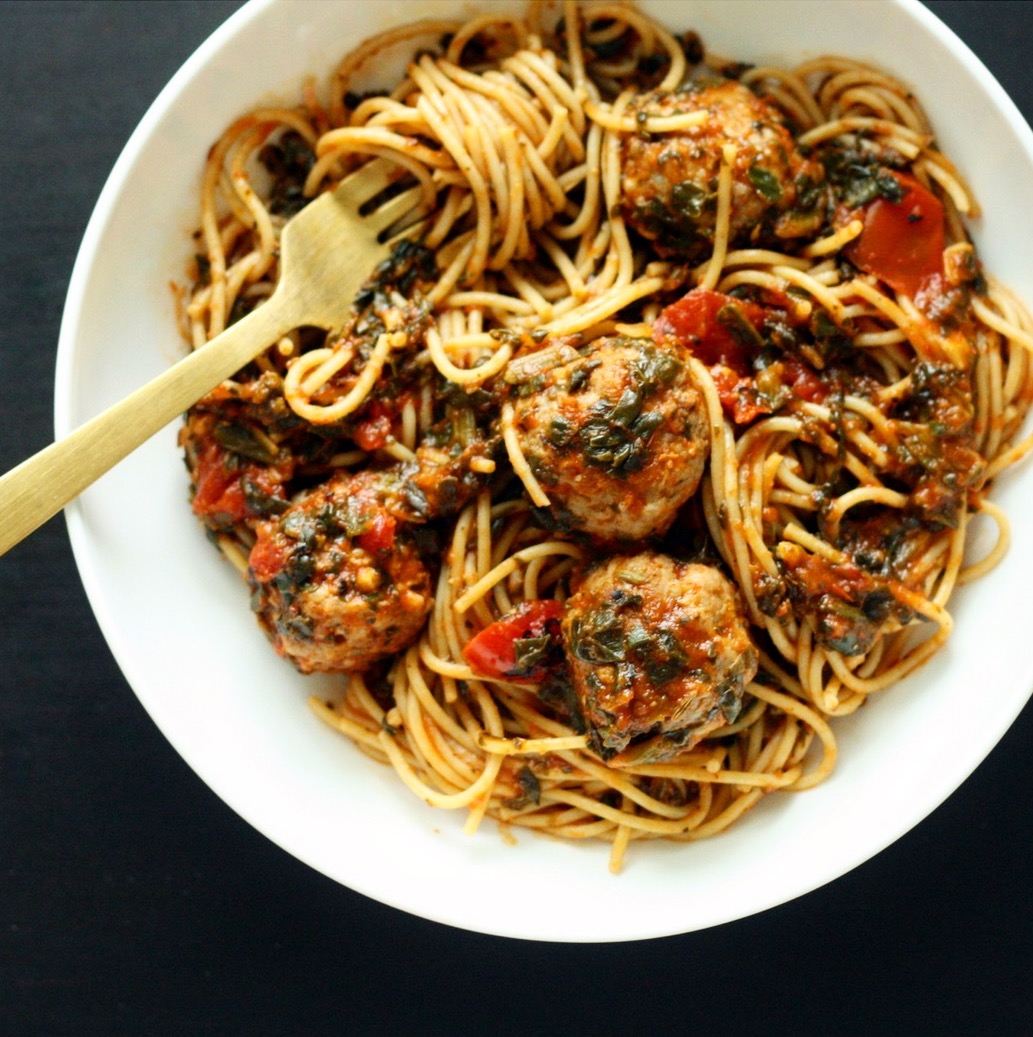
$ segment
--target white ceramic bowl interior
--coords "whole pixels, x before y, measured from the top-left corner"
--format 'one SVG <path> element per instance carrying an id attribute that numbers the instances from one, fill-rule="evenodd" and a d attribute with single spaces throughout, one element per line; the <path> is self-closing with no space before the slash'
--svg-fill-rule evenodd
<path id="1" fill-rule="evenodd" d="M 352 889 L 417 915 L 476 931 L 544 940 L 613 941 L 688 932 L 762 911 L 828 882 L 873 855 L 925 817 L 974 769 L 1015 718 L 1033 686 L 1033 656 L 1013 650 L 1028 634 L 1025 617 L 1033 614 L 1033 526 L 1017 522 L 1006 565 L 956 596 L 956 634 L 932 664 L 836 727 L 842 755 L 829 782 L 807 794 L 772 796 L 730 832 L 706 843 L 632 845 L 621 876 L 608 874 L 606 846 L 569 844 L 523 833 L 509 846 L 490 821 L 474 837 L 462 834 L 463 815 L 433 810 L 408 792 L 389 769 L 371 761 L 312 716 L 305 700 L 326 678 L 303 678 L 274 656 L 248 609 L 247 589 L 205 539 L 188 506 L 186 473 L 170 426 L 92 487 L 67 513 L 74 551 L 92 606 L 126 678 L 169 741 L 216 794 L 283 849 Z M 72 276 L 59 346 L 55 423 L 60 436 L 153 376 L 182 354 L 168 283 L 185 269 L 202 157 L 227 123 L 259 101 L 294 99 L 304 75 L 323 75 L 362 37 L 416 15 L 415 0 L 252 0 L 196 52 L 157 99 L 124 149 L 96 206 Z M 940 144 L 974 186 L 987 211 L 972 229 L 988 268 L 1033 299 L 1033 135 L 1000 87 L 961 42 L 913 0 L 856 0 L 817 8 L 812 0 L 656 0 L 641 5 L 677 29 L 696 28 L 715 51 L 755 62 L 791 64 L 829 51 L 867 59 L 895 73 L 915 88 L 939 131 Z M 1033 471 L 1002 477 L 995 497 L 1013 517 L 1033 509 Z M 468 12 L 476 5 L 445 0 L 420 0 L 421 13 Z"/>

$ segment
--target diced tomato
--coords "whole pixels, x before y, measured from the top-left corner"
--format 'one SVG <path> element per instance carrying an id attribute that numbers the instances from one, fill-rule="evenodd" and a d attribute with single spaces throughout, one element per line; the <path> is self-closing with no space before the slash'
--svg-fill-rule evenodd
<path id="1" fill-rule="evenodd" d="M 764 309 L 756 303 L 739 300 L 719 292 L 695 288 L 679 300 L 664 309 L 654 323 L 653 334 L 657 343 L 676 342 L 686 347 L 709 369 L 725 412 L 738 424 L 747 424 L 766 410 L 759 402 L 752 376 L 752 356 L 748 343 L 749 327 L 756 328 L 764 318 Z"/>
<path id="2" fill-rule="evenodd" d="M 258 500 L 284 497 L 286 483 L 292 476 L 296 463 L 292 458 L 279 464 L 267 465 L 244 461 L 212 440 L 207 444 L 200 456 L 195 474 L 195 493 L 192 505 L 195 514 L 213 525 L 220 526 L 236 524 L 256 515 L 253 505 Z M 249 493 L 252 499 L 249 507 Z"/>
<path id="3" fill-rule="evenodd" d="M 894 176 L 905 190 L 899 203 L 879 196 L 864 208 L 862 233 L 844 251 L 849 259 L 862 270 L 879 278 L 892 288 L 913 298 L 927 279 L 943 272 L 943 253 L 945 246 L 944 206 L 932 193 L 911 176 L 894 172 Z"/>
<path id="4" fill-rule="evenodd" d="M 276 523 L 265 523 L 258 528 L 258 534 L 249 556 L 249 566 L 256 580 L 260 582 L 267 582 L 273 579 L 282 569 L 289 553 L 289 547 L 280 533 Z"/>
<path id="5" fill-rule="evenodd" d="M 394 545 L 397 526 L 397 522 L 395 518 L 385 511 L 381 510 L 376 512 L 368 528 L 356 538 L 359 546 L 372 554 L 390 551 Z"/>
<path id="6" fill-rule="evenodd" d="M 770 408 L 762 405 L 752 378 L 740 374 L 727 365 L 715 364 L 710 369 L 718 397 L 725 412 L 734 423 L 741 425 L 748 424 L 761 414 L 770 412 Z"/>
<path id="7" fill-rule="evenodd" d="M 795 397 L 810 402 L 822 402 L 828 395 L 829 389 L 818 377 L 813 369 L 794 356 L 786 356 L 782 361 L 785 376 L 783 380 L 785 384 L 791 388 Z"/>
<path id="8" fill-rule="evenodd" d="M 474 670 L 486 676 L 500 677 L 519 682 L 539 681 L 546 671 L 545 665 L 538 665 L 526 670 L 518 669 L 515 642 L 520 640 L 548 636 L 557 641 L 562 606 L 554 600 L 539 599 L 524 602 L 509 613 L 480 631 L 463 649 L 463 657 Z"/>
<path id="9" fill-rule="evenodd" d="M 353 434 L 354 441 L 362 450 L 371 451 L 383 448 L 387 443 L 391 435 L 392 427 L 391 417 L 384 413 L 381 413 L 364 421 L 357 425 Z"/>
<path id="10" fill-rule="evenodd" d="M 662 345 L 666 341 L 677 341 L 686 347 L 706 366 L 721 364 L 744 376 L 750 372 L 752 358 L 747 344 L 734 334 L 734 318 L 738 317 L 746 324 L 755 327 L 764 319 L 764 310 L 758 304 L 737 299 L 719 292 L 695 288 L 678 301 L 665 308 L 654 323 L 654 338 Z"/>
<path id="11" fill-rule="evenodd" d="M 677 342 L 689 349 L 709 370 L 725 413 L 737 425 L 747 425 L 762 415 L 771 413 L 773 408 L 770 398 L 759 392 L 754 369 L 751 329 L 759 330 L 769 311 L 759 303 L 737 299 L 718 292 L 696 289 L 662 311 L 654 325 L 654 337 L 658 343 Z M 790 388 L 796 397 L 808 401 L 824 400 L 828 390 L 811 368 L 795 355 L 785 354 L 781 360 L 781 383 Z"/>
<path id="12" fill-rule="evenodd" d="M 389 400 L 375 399 L 366 407 L 363 419 L 355 427 L 351 437 L 362 450 L 371 451 L 384 448 L 395 432 L 395 425 L 411 394 L 406 391 L 397 397 Z"/>
<path id="13" fill-rule="evenodd" d="M 246 501 L 241 482 L 241 472 L 237 467 L 231 466 L 229 453 L 217 444 L 213 442 L 208 444 L 200 458 L 195 477 L 195 493 L 192 505 L 194 513 L 200 517 L 214 518 L 229 523 L 242 521 L 246 513 Z"/>

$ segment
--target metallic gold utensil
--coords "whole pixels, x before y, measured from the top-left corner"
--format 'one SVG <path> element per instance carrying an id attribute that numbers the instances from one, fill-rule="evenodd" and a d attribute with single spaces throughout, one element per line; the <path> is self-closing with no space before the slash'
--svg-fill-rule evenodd
<path id="1" fill-rule="evenodd" d="M 398 166 L 376 159 L 345 177 L 336 188 L 312 201 L 283 227 L 280 244 L 280 275 L 274 293 L 257 308 L 141 388 L 0 477 L 0 555 L 22 540 L 132 451 L 291 330 L 300 326 L 339 327 L 358 289 L 398 239 L 416 233 L 417 224 L 400 225 L 416 208 L 421 189 L 414 187 L 392 197 L 365 214 L 359 211 L 376 200 L 399 176 Z"/>

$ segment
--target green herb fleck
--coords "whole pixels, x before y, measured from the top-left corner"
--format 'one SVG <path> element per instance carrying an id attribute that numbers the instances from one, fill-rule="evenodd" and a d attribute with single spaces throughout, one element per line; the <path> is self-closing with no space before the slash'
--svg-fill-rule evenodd
<path id="1" fill-rule="evenodd" d="M 782 188 L 776 176 L 768 170 L 755 164 L 748 169 L 748 176 L 755 189 L 767 201 L 773 204 L 778 202 L 782 196 Z"/>

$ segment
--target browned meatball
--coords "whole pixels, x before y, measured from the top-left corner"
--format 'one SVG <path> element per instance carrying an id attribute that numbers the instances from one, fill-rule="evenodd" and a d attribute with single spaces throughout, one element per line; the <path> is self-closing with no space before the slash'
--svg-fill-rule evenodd
<path id="1" fill-rule="evenodd" d="M 603 542 L 630 542 L 665 533 L 680 507 L 695 491 L 702 476 L 710 447 L 704 401 L 691 376 L 686 353 L 679 347 L 661 349 L 648 339 L 614 337 L 597 340 L 572 361 L 552 368 L 514 400 L 514 424 L 525 458 L 549 498 L 553 517 L 560 528 L 580 530 Z"/>
<path id="2" fill-rule="evenodd" d="M 364 670 L 380 659 L 406 648 L 419 636 L 432 603 L 431 578 L 406 531 L 385 506 L 376 479 L 343 474 L 310 491 L 276 519 L 261 524 L 250 558 L 250 577 L 256 592 L 252 603 L 276 650 L 304 673 L 316 671 L 347 672 Z"/>
<path id="3" fill-rule="evenodd" d="M 709 565 L 681 562 L 654 551 L 615 557 L 587 570 L 566 606 L 561 625 L 574 691 L 596 751 L 616 764 L 662 760 L 697 743 L 702 736 L 735 720 L 740 711 L 744 688 L 756 672 L 757 658 L 737 589 L 720 571 Z"/>
<path id="4" fill-rule="evenodd" d="M 824 178 L 821 165 L 802 156 L 778 111 L 741 83 L 726 80 L 716 85 L 689 86 L 673 92 L 656 91 L 634 98 L 628 113 L 636 117 L 667 116 L 704 110 L 708 118 L 698 125 L 667 133 L 628 134 L 622 141 L 622 206 L 626 220 L 644 236 L 655 241 L 659 251 L 699 259 L 708 254 L 715 235 L 718 178 L 724 145 L 731 144 L 736 150 L 732 171 L 730 238 L 734 244 L 762 243 L 812 232 L 821 220 L 816 208 L 819 196 L 814 186 Z"/>

